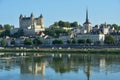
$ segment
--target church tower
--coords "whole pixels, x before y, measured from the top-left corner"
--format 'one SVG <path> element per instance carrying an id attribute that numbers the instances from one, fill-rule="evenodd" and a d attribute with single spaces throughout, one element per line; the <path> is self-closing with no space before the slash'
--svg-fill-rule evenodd
<path id="1" fill-rule="evenodd" d="M 84 24 L 83 22 L 84 30 L 86 30 L 86 33 L 90 33 L 92 29 L 92 25 L 89 21 L 88 16 L 88 9 L 86 9 L 86 20 Z"/>

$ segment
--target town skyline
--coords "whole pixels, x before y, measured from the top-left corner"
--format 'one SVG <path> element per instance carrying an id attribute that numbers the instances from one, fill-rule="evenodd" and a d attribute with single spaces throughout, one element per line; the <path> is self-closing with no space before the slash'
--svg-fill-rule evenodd
<path id="1" fill-rule="evenodd" d="M 120 2 L 119 0 L 109 1 L 102 1 L 104 0 L 98 1 L 93 0 L 91 1 L 86 1 L 82 0 L 82 1 L 77 0 L 73 1 L 74 0 L 68 1 L 56 1 L 54 0 L 50 2 L 46 1 L 38 1 L 29 0 L 29 2 L 27 6 L 26 7 L 26 2 L 27 4 L 28 0 L 24 1 L 23 0 L 19 1 L 14 1 L 0 0 L 0 9 L 3 11 L 0 14 L 0 24 L 10 24 L 16 26 L 14 27 L 19 27 L 19 18 L 20 14 L 22 14 L 28 16 L 33 12 L 35 17 L 41 15 L 41 13 L 44 17 L 45 28 L 46 27 L 48 27 L 55 22 L 60 20 L 67 21 L 71 22 L 76 21 L 80 24 L 83 25 L 84 21 L 85 23 L 86 15 L 86 8 L 88 8 L 89 18 L 90 22 L 94 25 L 93 26 L 97 24 L 105 23 L 105 22 L 109 24 L 113 24 L 115 23 L 120 25 L 120 18 L 118 17 L 120 12 L 119 10 L 120 4 L 119 6 Z"/>

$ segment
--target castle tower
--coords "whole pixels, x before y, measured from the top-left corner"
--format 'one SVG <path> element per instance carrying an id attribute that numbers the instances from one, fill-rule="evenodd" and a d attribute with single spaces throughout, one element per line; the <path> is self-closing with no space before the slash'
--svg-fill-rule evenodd
<path id="1" fill-rule="evenodd" d="M 22 19 L 23 17 L 23 15 L 21 13 L 19 19 Z"/>
<path id="2" fill-rule="evenodd" d="M 42 13 L 39 18 L 40 18 L 40 22 L 41 28 L 44 28 L 44 19 L 42 15 Z"/>
<path id="3" fill-rule="evenodd" d="M 34 28 L 34 16 L 32 12 L 31 15 L 32 16 L 30 16 L 32 24 L 31 23 L 31 28 Z"/>
<path id="4" fill-rule="evenodd" d="M 88 16 L 88 9 L 86 9 L 86 20 L 84 24 L 83 22 L 84 30 L 88 31 L 86 32 L 89 33 L 90 33 L 92 29 L 92 25 L 89 21 Z"/>
<path id="5" fill-rule="evenodd" d="M 34 16 L 32 12 L 31 15 L 31 19 L 34 20 Z"/>
<path id="6" fill-rule="evenodd" d="M 24 15 L 20 14 L 19 19 L 19 23 L 20 29 L 22 29 L 21 22 L 23 18 L 23 16 Z"/>

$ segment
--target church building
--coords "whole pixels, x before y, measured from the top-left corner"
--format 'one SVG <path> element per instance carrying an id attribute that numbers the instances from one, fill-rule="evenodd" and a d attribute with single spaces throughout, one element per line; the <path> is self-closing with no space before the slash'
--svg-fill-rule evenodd
<path id="1" fill-rule="evenodd" d="M 88 14 L 88 8 L 86 11 L 86 20 L 84 24 L 83 22 L 83 25 L 85 33 L 90 33 L 92 29 L 92 25 L 90 21 L 89 23 Z"/>

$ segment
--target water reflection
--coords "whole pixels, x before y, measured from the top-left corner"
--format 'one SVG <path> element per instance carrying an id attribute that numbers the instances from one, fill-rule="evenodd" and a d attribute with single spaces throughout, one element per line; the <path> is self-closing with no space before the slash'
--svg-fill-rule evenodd
<path id="1" fill-rule="evenodd" d="M 100 74 L 104 75 L 105 76 L 101 77 L 98 78 L 109 80 L 105 77 L 110 74 L 112 77 L 112 73 L 115 73 L 117 75 L 120 75 L 120 55 L 114 54 L 116 55 L 110 55 L 92 54 L 59 54 L 47 54 L 49 55 L 36 56 L 18 57 L 11 58 L 5 59 L 1 57 L 2 59 L 0 61 L 0 73 L 1 75 L 2 71 L 9 71 L 7 72 L 14 70 L 15 68 L 19 68 L 20 69 L 19 74 L 20 72 L 19 76 L 21 75 L 28 74 L 39 75 L 44 76 L 45 80 L 51 80 L 49 75 L 53 73 L 54 70 L 54 73 L 58 74 L 66 75 L 64 74 L 70 75 L 72 72 L 72 75 L 77 74 L 78 74 L 83 75 L 80 77 L 82 77 L 87 76 L 83 80 L 96 80 L 95 75 Z M 79 78 L 79 75 L 76 76 L 78 77 L 77 79 L 81 80 L 83 79 Z M 59 76 L 54 76 L 54 77 L 58 77 Z M 118 76 L 117 77 L 120 79 L 120 77 Z M 74 78 L 73 79 L 71 78 L 70 80 L 73 80 Z M 112 80 L 116 80 L 118 79 L 114 79 Z M 51 69 L 51 71 L 48 70 Z M 56 79 L 58 78 L 53 78 Z M 62 75 L 58 75 L 60 76 Z M 21 80 L 20 78 L 19 80 Z"/>
<path id="2" fill-rule="evenodd" d="M 38 58 L 38 57 L 24 58 L 24 59 L 22 59 L 21 65 L 20 65 L 21 74 L 33 73 L 32 74 L 41 74 L 44 75 L 45 74 L 45 63 L 43 62 L 42 61 L 41 58 Z M 38 59 L 37 59 L 38 58 Z M 37 59 L 37 60 L 36 59 Z"/>

